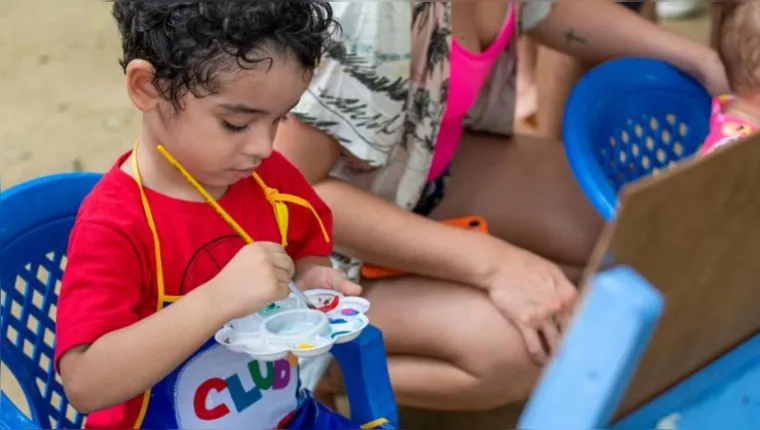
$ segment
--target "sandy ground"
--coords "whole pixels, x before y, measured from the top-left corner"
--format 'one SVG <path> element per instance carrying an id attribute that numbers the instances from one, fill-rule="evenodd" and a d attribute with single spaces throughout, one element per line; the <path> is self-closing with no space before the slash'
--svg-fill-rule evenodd
<path id="1" fill-rule="evenodd" d="M 125 95 L 121 70 L 118 64 L 119 42 L 116 30 L 109 14 L 111 4 L 81 0 L 56 1 L 48 0 L 18 1 L 4 0 L 0 2 L 0 112 L 0 178 L 4 187 L 45 174 L 80 168 L 99 171 L 107 169 L 118 154 L 130 145 L 138 130 L 139 119 Z"/>
<path id="2" fill-rule="evenodd" d="M 110 3 L 79 0 L 0 0 L 0 183 L 5 187 L 46 174 L 74 170 L 105 171 L 119 154 L 129 148 L 138 133 L 139 118 L 126 96 L 119 60 L 119 38 L 110 15 Z M 455 429 L 476 423 L 486 429 L 486 421 L 503 423 L 514 418 L 514 411 L 496 411 L 488 420 L 487 414 L 478 419 L 462 414 L 405 415 L 408 427 L 425 428 L 433 421 L 432 417 L 444 418 Z M 707 40 L 708 22 L 703 17 L 664 25 L 703 41 Z M 3 368 L 1 389 L 17 399 L 17 389 Z"/>

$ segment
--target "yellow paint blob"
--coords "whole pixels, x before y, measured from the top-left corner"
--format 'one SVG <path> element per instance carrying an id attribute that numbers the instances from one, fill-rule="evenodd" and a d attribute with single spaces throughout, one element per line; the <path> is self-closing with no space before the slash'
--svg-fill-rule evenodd
<path id="1" fill-rule="evenodd" d="M 308 349 L 314 349 L 315 347 L 314 345 L 307 343 L 301 343 L 303 344 L 298 344 L 296 347 L 299 349 L 303 350 Z"/>

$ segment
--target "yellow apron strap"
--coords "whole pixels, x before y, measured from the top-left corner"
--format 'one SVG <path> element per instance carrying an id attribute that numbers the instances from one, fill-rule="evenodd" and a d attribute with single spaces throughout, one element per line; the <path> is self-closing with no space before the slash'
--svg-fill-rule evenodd
<path id="1" fill-rule="evenodd" d="M 264 193 L 267 200 L 272 206 L 276 222 L 281 238 L 281 244 L 284 248 L 288 246 L 288 242 L 287 237 L 289 229 L 289 215 L 287 207 L 282 203 L 277 201 L 274 197 L 277 193 L 276 189 L 268 187 L 261 177 L 255 172 L 252 175 L 252 176 Z"/>
<path id="2" fill-rule="evenodd" d="M 253 243 L 253 239 L 216 201 L 203 187 L 200 183 L 198 183 L 188 171 L 165 149 L 163 145 L 158 145 L 157 149 L 167 160 L 171 164 L 181 173 L 184 177 L 201 195 L 215 210 L 241 237 L 248 244 Z"/>
<path id="3" fill-rule="evenodd" d="M 287 246 L 287 236 L 289 220 L 289 216 L 286 202 L 301 206 L 310 210 L 317 221 L 319 225 L 326 242 L 330 243 L 330 238 L 328 233 L 321 218 L 317 212 L 307 200 L 297 196 L 289 194 L 280 193 L 277 189 L 268 187 L 260 176 L 254 172 L 253 176 L 259 186 L 263 189 L 267 199 L 273 207 L 276 219 L 281 235 L 283 247 Z"/>
<path id="4" fill-rule="evenodd" d="M 318 213 L 308 201 L 300 197 L 294 195 L 277 193 L 277 197 L 278 201 L 283 202 L 287 202 L 295 204 L 301 206 L 310 210 L 317 221 L 322 233 L 325 240 L 328 244 L 330 241 L 330 237 L 325 226 Z"/>
<path id="5" fill-rule="evenodd" d="M 372 429 L 378 426 L 385 424 L 389 422 L 386 418 L 381 418 L 374 420 L 364 424 L 360 426 L 360 428 L 365 430 L 370 429 Z"/>
<path id="6" fill-rule="evenodd" d="M 139 140 L 134 143 L 131 159 L 131 164 L 133 171 L 134 177 L 139 189 L 142 205 L 152 237 L 154 245 L 155 262 L 156 270 L 157 294 L 157 310 L 161 309 L 166 298 L 162 260 L 161 248 L 157 230 L 151 208 L 146 195 L 142 181 L 137 160 L 137 149 Z"/>
<path id="7" fill-rule="evenodd" d="M 131 156 L 131 164 L 134 178 L 138 186 L 142 205 L 153 240 L 155 259 L 157 290 L 157 297 L 156 310 L 158 311 L 162 309 L 165 297 L 165 290 L 160 243 L 150 205 L 147 198 L 142 181 L 137 160 L 137 148 L 140 140 L 135 142 Z M 137 429 L 141 428 L 146 415 L 152 388 L 148 388 L 142 396 L 140 409 L 134 426 Z"/>
<path id="8" fill-rule="evenodd" d="M 279 232 L 281 236 L 281 244 L 284 249 L 288 246 L 289 217 L 288 207 L 283 203 L 275 200 L 270 200 L 273 207 L 275 217 Z"/>

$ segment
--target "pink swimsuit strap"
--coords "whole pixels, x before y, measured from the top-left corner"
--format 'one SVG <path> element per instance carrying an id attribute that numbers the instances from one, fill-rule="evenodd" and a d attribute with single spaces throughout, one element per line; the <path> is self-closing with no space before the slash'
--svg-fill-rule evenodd
<path id="1" fill-rule="evenodd" d="M 479 53 L 472 53 L 462 46 L 456 39 L 452 38 L 452 42 L 453 48 L 451 56 L 451 62 L 454 63 L 460 60 L 460 56 L 489 65 L 485 68 L 490 70 L 490 67 L 507 45 L 514 35 L 515 16 L 514 5 L 510 2 L 505 21 L 499 34 L 487 49 Z"/>
<path id="2" fill-rule="evenodd" d="M 500 55 L 504 52 L 514 35 L 516 16 L 514 3 L 510 2 L 505 21 L 500 33 L 490 46 L 481 53 L 473 53 L 467 50 L 452 37 L 452 48 L 450 56 L 450 74 L 446 108 L 441 122 L 430 171 L 428 175 L 429 181 L 441 176 L 452 160 L 462 135 L 464 125 L 463 121 L 467 113 L 475 102 L 485 81 L 488 77 L 494 64 Z"/>

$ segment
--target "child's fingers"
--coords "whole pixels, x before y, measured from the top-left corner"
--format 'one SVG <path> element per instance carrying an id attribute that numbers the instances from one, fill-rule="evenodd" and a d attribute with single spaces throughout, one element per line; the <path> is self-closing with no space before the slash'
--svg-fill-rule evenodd
<path id="1" fill-rule="evenodd" d="M 328 271 L 325 274 L 326 282 L 329 288 L 339 291 L 345 295 L 354 296 L 358 296 L 362 291 L 362 287 L 359 285 L 349 280 L 344 272 L 331 268 L 324 268 Z"/>
<path id="2" fill-rule="evenodd" d="M 345 295 L 356 296 L 360 294 L 362 290 L 361 286 L 349 280 L 345 273 L 339 270 L 332 268 L 328 268 L 329 271 L 326 276 L 329 287 L 342 293 Z"/>
<path id="3" fill-rule="evenodd" d="M 361 294 L 362 290 L 361 286 L 347 279 L 344 273 L 336 269 L 324 266 L 326 267 L 314 267 L 297 280 L 296 284 L 300 289 L 305 290 L 325 288 L 339 291 L 345 295 L 354 296 Z"/>
<path id="4" fill-rule="evenodd" d="M 352 296 L 356 296 L 360 295 L 362 291 L 362 287 L 359 285 L 346 279 L 343 279 L 339 281 L 336 289 L 346 295 Z"/>
<path id="5" fill-rule="evenodd" d="M 327 271 L 332 269 L 325 267 L 316 267 L 307 271 L 296 280 L 296 286 L 300 289 L 305 291 L 308 290 L 317 289 L 332 288 Z"/>
<path id="6" fill-rule="evenodd" d="M 295 270 L 294 262 L 292 260 L 287 254 L 283 253 L 276 253 L 272 255 L 272 263 L 276 269 L 280 272 L 285 279 L 289 280 L 293 277 Z"/>

